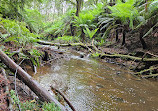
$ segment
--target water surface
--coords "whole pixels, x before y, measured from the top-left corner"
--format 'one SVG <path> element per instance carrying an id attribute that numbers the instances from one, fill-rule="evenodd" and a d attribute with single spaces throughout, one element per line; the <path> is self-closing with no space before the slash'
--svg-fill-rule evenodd
<path id="1" fill-rule="evenodd" d="M 85 58 L 81 58 L 77 55 L 71 55 L 71 57 L 66 59 L 62 59 L 59 63 L 55 62 L 51 67 L 41 67 L 38 69 L 38 73 L 34 76 L 42 85 L 48 89 L 50 89 L 50 85 L 62 91 L 70 101 L 76 109 L 78 111 L 108 111 L 106 110 L 113 111 L 150 111 L 154 111 L 158 110 L 158 82 L 154 81 L 149 81 L 145 79 L 139 79 L 134 77 L 130 74 L 131 72 L 124 69 L 120 66 L 104 62 L 101 60 L 96 60 Z"/>

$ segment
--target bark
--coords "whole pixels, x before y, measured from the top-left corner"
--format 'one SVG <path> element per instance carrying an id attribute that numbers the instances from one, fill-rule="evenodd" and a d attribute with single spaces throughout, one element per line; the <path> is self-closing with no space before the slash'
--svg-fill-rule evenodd
<path id="1" fill-rule="evenodd" d="M 142 39 L 143 35 L 143 31 L 144 31 L 142 27 L 140 30 L 140 33 L 139 38 L 143 48 L 144 49 L 148 48 L 147 47 L 147 46 L 143 38 Z"/>
<path id="2" fill-rule="evenodd" d="M 22 80 L 34 93 L 38 96 L 41 101 L 52 102 L 53 102 L 61 108 L 61 110 L 62 110 L 66 111 L 65 110 L 64 106 L 63 106 L 54 98 L 52 96 L 45 88 L 41 87 L 39 83 L 36 81 L 26 72 L 11 59 L 2 51 L 0 49 L 0 58 L 3 63 L 13 72 L 15 73 L 17 69 L 17 75 L 18 79 Z"/>
<path id="3" fill-rule="evenodd" d="M 123 32 L 123 36 L 122 45 L 125 45 L 125 41 L 126 31 L 124 28 Z"/>
<path id="4" fill-rule="evenodd" d="M 119 32 L 118 34 L 118 29 L 116 29 L 116 43 L 118 40 L 118 36 Z"/>
<path id="5" fill-rule="evenodd" d="M 82 26 L 81 29 L 81 34 L 82 42 L 85 42 L 85 34 Z"/>
<path id="6" fill-rule="evenodd" d="M 75 31 L 75 27 L 73 23 L 71 23 L 70 26 L 71 36 L 74 36 L 75 35 L 74 32 Z"/>

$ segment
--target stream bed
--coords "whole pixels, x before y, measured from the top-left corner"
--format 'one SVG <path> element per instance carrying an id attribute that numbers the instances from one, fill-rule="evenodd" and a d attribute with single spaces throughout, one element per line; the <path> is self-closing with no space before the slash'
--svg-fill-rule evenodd
<path id="1" fill-rule="evenodd" d="M 71 54 L 70 58 L 60 60 L 59 62 L 56 62 L 51 66 L 40 67 L 37 74 L 33 76 L 44 88 L 50 89 L 51 85 L 56 88 L 62 91 L 65 95 L 70 101 L 77 111 L 135 111 L 157 111 L 158 109 L 158 81 L 151 81 L 144 79 L 139 79 L 135 77 L 130 74 L 131 72 L 127 70 L 118 65 L 107 63 L 102 60 L 91 59 L 87 58 L 80 58 L 78 54 Z"/>

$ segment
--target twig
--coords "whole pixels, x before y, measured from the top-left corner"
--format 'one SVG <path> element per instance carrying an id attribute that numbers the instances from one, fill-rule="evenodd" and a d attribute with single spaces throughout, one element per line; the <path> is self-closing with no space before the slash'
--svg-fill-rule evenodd
<path id="1" fill-rule="evenodd" d="M 73 106 L 69 101 L 64 95 L 63 93 L 56 89 L 52 86 L 51 85 L 51 89 L 55 90 L 55 91 L 61 95 L 70 107 L 73 111 L 76 111 L 74 107 Z"/>

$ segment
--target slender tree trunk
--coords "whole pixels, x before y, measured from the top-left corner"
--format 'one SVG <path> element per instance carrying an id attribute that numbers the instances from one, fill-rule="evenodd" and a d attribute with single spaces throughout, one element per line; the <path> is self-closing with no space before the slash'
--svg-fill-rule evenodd
<path id="1" fill-rule="evenodd" d="M 75 36 L 74 35 L 75 26 L 72 26 L 75 24 L 71 23 L 70 26 L 71 36 Z"/>
<path id="2" fill-rule="evenodd" d="M 76 4 L 77 2 L 76 7 L 76 16 L 79 16 L 80 8 L 80 4 L 79 0 L 76 0 Z"/>
<path id="3" fill-rule="evenodd" d="M 119 33 L 118 34 L 118 29 L 116 29 L 116 43 L 118 41 L 118 37 Z"/>
<path id="4" fill-rule="evenodd" d="M 83 30 L 83 27 L 81 27 L 81 34 L 82 42 L 86 41 L 85 40 L 85 34 Z"/>
<path id="5" fill-rule="evenodd" d="M 147 47 L 147 46 L 143 38 L 142 38 L 144 34 L 143 33 L 143 32 L 144 31 L 142 27 L 140 30 L 140 33 L 139 38 L 143 48 L 144 49 L 148 48 Z"/>
<path id="6" fill-rule="evenodd" d="M 123 34 L 122 45 L 125 45 L 126 31 L 125 28 L 124 30 L 123 28 Z"/>

